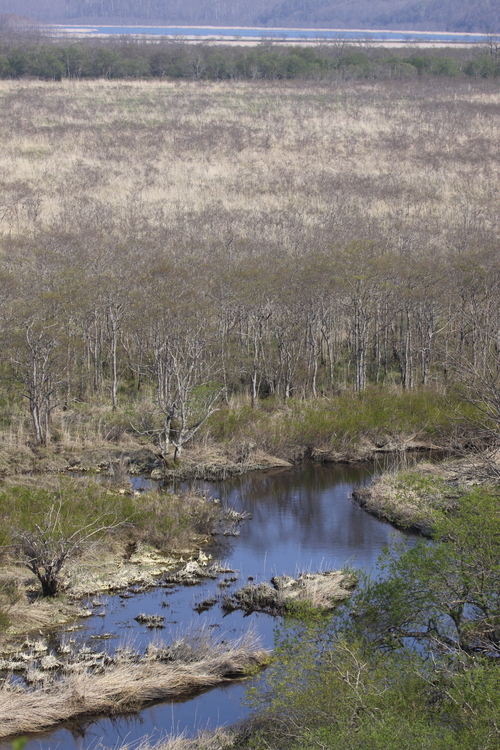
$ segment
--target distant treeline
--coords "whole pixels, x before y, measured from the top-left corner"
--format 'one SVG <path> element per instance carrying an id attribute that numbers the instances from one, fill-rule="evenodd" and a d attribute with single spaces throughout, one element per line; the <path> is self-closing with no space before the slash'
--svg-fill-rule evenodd
<path id="1" fill-rule="evenodd" d="M 180 41 L 157 42 L 121 41 L 64 42 L 48 41 L 43 39 L 36 41 L 27 41 L 0 40 L 0 78 L 14 78 L 31 77 L 47 80 L 60 80 L 64 78 L 103 78 L 112 79 L 135 78 L 162 78 L 206 80 L 253 79 L 324 79 L 335 77 L 346 79 L 406 77 L 429 75 L 451 77 L 467 76 L 496 77 L 500 74 L 500 60 L 496 47 L 480 48 L 472 52 L 468 50 L 440 50 L 428 52 L 414 48 L 409 51 L 365 48 L 341 43 L 316 48 L 305 46 L 283 46 L 265 43 L 252 47 L 191 44 Z"/>

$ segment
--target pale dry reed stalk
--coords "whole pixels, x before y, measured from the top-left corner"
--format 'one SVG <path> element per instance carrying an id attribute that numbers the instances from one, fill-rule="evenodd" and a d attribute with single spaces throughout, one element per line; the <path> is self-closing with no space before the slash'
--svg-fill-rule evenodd
<path id="1" fill-rule="evenodd" d="M 79 673 L 55 681 L 47 687 L 36 690 L 22 689 L 6 681 L 0 693 L 0 737 L 7 737 L 40 731 L 62 722 L 85 715 L 110 715 L 138 711 L 149 703 L 182 699 L 232 679 L 245 677 L 249 673 L 265 665 L 269 657 L 267 652 L 259 648 L 254 635 L 250 634 L 232 643 L 216 643 L 208 637 L 203 636 L 194 642 L 194 646 L 187 648 L 183 659 L 172 661 L 162 661 L 170 651 L 163 649 L 159 643 L 149 654 L 137 661 L 126 660 L 123 664 L 115 664 L 102 674 Z"/>

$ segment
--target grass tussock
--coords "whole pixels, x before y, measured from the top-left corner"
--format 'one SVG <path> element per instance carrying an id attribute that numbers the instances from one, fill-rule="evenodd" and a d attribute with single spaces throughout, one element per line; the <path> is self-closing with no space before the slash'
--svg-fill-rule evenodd
<path id="1" fill-rule="evenodd" d="M 178 643 L 176 653 L 163 644 L 158 644 L 139 660 L 125 660 L 124 664 L 115 664 L 101 674 L 92 674 L 86 671 L 58 680 L 39 690 L 22 689 L 6 680 L 0 692 L 0 738 L 36 732 L 66 721 L 84 716 L 111 715 L 136 712 L 148 704 L 161 701 L 182 699 L 232 679 L 241 678 L 267 663 L 269 655 L 260 648 L 252 635 L 231 643 L 214 642 L 209 636 L 203 634 L 190 642 Z"/>
<path id="2" fill-rule="evenodd" d="M 214 731 L 202 731 L 194 738 L 190 738 L 183 735 L 172 736 L 152 745 L 147 738 L 139 744 L 134 743 L 133 745 L 128 744 L 120 746 L 119 750 L 232 750 L 235 746 L 239 736 L 229 728 L 224 728 Z M 106 750 L 100 746 L 96 750 Z"/>
<path id="3" fill-rule="evenodd" d="M 233 596 L 226 595 L 223 599 L 223 609 L 227 612 L 240 609 L 248 614 L 255 611 L 265 612 L 272 615 L 294 615 L 299 616 L 308 611 L 328 611 L 334 609 L 339 602 L 349 598 L 356 583 L 356 577 L 342 571 L 331 570 L 318 573 L 302 573 L 296 580 L 290 576 L 276 576 L 272 578 L 270 583 L 264 582 L 256 584 L 248 584 L 237 590 Z"/>

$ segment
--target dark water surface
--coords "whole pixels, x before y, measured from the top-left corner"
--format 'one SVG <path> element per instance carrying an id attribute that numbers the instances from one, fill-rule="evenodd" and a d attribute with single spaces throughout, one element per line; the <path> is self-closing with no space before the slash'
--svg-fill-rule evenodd
<path id="1" fill-rule="evenodd" d="M 250 512 L 251 518 L 240 525 L 240 536 L 223 538 L 220 549 L 212 551 L 215 557 L 238 573 L 238 581 L 221 590 L 230 592 L 247 582 L 250 575 L 257 581 L 266 580 L 275 575 L 339 568 L 347 563 L 358 568 L 372 569 L 383 546 L 404 535 L 387 524 L 367 514 L 351 501 L 350 495 L 354 487 L 368 483 L 378 467 L 327 467 L 311 464 L 293 469 L 254 473 L 217 483 L 199 483 L 198 486 L 238 510 Z M 199 615 L 192 607 L 210 596 L 221 596 L 219 584 L 226 575 L 197 586 L 170 590 L 163 588 L 136 594 L 132 598 L 101 597 L 90 603 L 95 613 L 79 630 L 61 635 L 112 651 L 118 646 L 130 643 L 140 650 L 159 638 L 168 642 L 181 633 L 203 627 L 211 628 L 218 637 L 234 638 L 254 627 L 266 647 L 272 647 L 275 621 L 267 615 L 255 613 L 246 617 L 239 611 L 224 617 L 219 604 Z M 235 722 L 249 712 L 241 702 L 249 682 L 245 681 L 216 689 L 183 703 L 156 705 L 135 716 L 113 720 L 104 719 L 84 727 L 66 728 L 29 740 L 25 750 L 91 750 L 101 742 L 108 748 L 149 736 L 153 742 L 172 732 L 193 731 Z M 140 613 L 164 615 L 166 628 L 160 631 L 150 630 L 133 619 Z"/>

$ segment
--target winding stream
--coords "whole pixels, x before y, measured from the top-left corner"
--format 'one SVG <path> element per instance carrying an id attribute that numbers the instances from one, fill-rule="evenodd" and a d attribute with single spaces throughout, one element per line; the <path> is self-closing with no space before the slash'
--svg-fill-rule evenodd
<path id="1" fill-rule="evenodd" d="M 224 575 L 196 586 L 172 589 L 158 588 L 125 598 L 120 596 L 99 597 L 89 602 L 95 612 L 74 632 L 64 632 L 56 637 L 77 639 L 98 648 L 111 650 L 128 643 L 143 650 L 151 640 L 169 640 L 188 629 L 213 628 L 218 636 L 233 638 L 254 627 L 265 646 L 272 648 L 274 620 L 267 615 L 256 613 L 246 617 L 238 610 L 224 617 L 218 604 L 200 614 L 193 608 L 203 600 L 240 587 L 252 576 L 256 581 L 267 580 L 275 574 L 295 574 L 301 571 L 339 568 L 346 563 L 359 568 L 370 569 L 374 567 L 382 547 L 403 534 L 391 526 L 367 514 L 349 499 L 353 486 L 367 484 L 378 469 L 372 465 L 358 466 L 322 466 L 310 464 L 292 469 L 248 474 L 217 483 L 197 483 L 199 487 L 240 511 L 248 511 L 252 518 L 241 524 L 239 536 L 223 538 L 221 548 L 212 550 L 214 557 L 236 572 L 237 581 L 230 581 L 236 574 Z M 173 732 L 194 733 L 199 730 L 232 723 L 244 717 L 248 710 L 241 702 L 249 682 L 242 682 L 216 689 L 183 703 L 156 705 L 135 716 L 101 720 L 86 726 L 64 727 L 45 735 L 38 735 L 27 743 L 26 750 L 93 750 L 101 743 L 107 747 L 115 747 L 148 736 L 152 743 Z M 165 629 L 158 631 L 138 624 L 134 619 L 140 613 L 165 615 Z M 0 743 L 0 750 L 11 747 Z"/>

